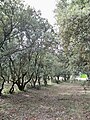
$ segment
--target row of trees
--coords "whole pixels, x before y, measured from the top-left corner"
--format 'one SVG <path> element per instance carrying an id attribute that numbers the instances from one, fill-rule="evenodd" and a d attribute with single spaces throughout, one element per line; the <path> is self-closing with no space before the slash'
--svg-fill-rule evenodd
<path id="1" fill-rule="evenodd" d="M 4 88 L 4 84 L 6 81 L 12 83 L 9 93 L 13 93 L 14 89 L 14 86 L 17 85 L 18 89 L 22 91 L 24 90 L 26 85 L 30 82 L 33 87 L 35 87 L 37 81 L 40 87 L 40 81 L 42 77 L 45 85 L 47 85 L 47 80 L 48 76 L 54 76 L 53 65 L 53 60 L 55 55 L 54 55 L 57 50 L 56 49 L 58 45 L 57 36 L 53 29 L 53 27 L 49 24 L 47 20 L 41 17 L 41 13 L 40 11 L 36 11 L 29 6 L 25 6 L 20 0 L 0 0 L 0 84 L 1 82 L 0 94 L 1 96 L 2 91 Z"/>
<path id="2" fill-rule="evenodd" d="M 67 63 L 64 63 L 63 67 L 67 66 L 65 67 L 69 70 L 70 74 L 75 74 L 73 75 L 80 73 L 78 72 L 87 73 L 89 78 L 90 76 L 90 1 L 88 0 L 59 0 L 57 4 L 57 6 L 55 12 L 57 23 L 57 24 L 59 27 L 59 33 L 63 50 L 63 55 L 64 53 L 65 58 L 67 61 Z"/>
<path id="3" fill-rule="evenodd" d="M 4 87 L 5 81 L 9 82 L 11 86 L 9 92 L 12 93 L 14 92 L 14 86 L 17 85 L 18 89 L 22 91 L 25 90 L 26 85 L 30 82 L 33 87 L 37 87 L 36 86 L 37 81 L 40 88 L 41 82 L 41 80 L 43 80 L 46 87 L 47 83 L 47 79 L 52 79 L 56 76 L 59 80 L 59 76 L 63 77 L 65 81 L 69 79 L 71 74 L 75 75 L 74 76 L 80 72 L 87 73 L 90 78 L 90 38 L 89 40 L 90 34 L 90 27 L 89 23 L 90 19 L 90 2 L 87 0 L 59 0 L 55 11 L 56 18 L 58 27 L 59 27 L 59 36 L 55 32 L 53 28 L 48 22 L 47 20 L 41 17 L 41 13 L 40 11 L 36 11 L 29 6 L 25 6 L 20 0 L 0 0 L 0 85 L 1 83 L 0 92 L 0 96 Z"/>

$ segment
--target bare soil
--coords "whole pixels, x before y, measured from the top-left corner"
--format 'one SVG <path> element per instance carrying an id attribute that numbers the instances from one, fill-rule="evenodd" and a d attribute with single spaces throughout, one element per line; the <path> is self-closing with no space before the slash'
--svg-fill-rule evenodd
<path id="1" fill-rule="evenodd" d="M 90 120 L 90 91 L 88 90 L 85 92 L 82 86 L 75 84 L 67 83 L 63 83 L 58 85 L 56 84 L 46 87 L 42 87 L 41 90 L 30 89 L 26 92 L 15 93 L 12 95 L 5 95 L 1 97 L 0 98 L 0 120 Z"/>

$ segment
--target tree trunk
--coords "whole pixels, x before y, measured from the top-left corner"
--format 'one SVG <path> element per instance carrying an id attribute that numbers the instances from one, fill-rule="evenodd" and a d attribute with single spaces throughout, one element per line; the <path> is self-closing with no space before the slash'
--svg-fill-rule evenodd
<path id="1" fill-rule="evenodd" d="M 41 77 L 38 77 L 38 90 L 41 89 L 41 85 L 40 81 Z"/>
<path id="2" fill-rule="evenodd" d="M 56 82 L 58 85 L 60 81 L 59 80 L 59 76 L 57 76 Z"/>
<path id="3" fill-rule="evenodd" d="M 64 75 L 64 80 L 66 83 L 67 78 L 66 80 L 66 75 Z"/>
<path id="4" fill-rule="evenodd" d="M 24 87 L 25 86 L 21 85 L 19 87 L 18 85 L 18 89 L 21 91 L 24 91 Z"/>
<path id="5" fill-rule="evenodd" d="M 41 86 L 40 80 L 41 78 L 39 76 L 38 81 L 39 86 Z"/>
<path id="6" fill-rule="evenodd" d="M 14 86 L 15 84 L 14 81 L 9 91 L 9 92 L 11 95 L 14 91 Z"/>
<path id="7" fill-rule="evenodd" d="M 44 79 L 44 85 L 47 86 L 47 81 L 48 80 Z"/>
<path id="8" fill-rule="evenodd" d="M 1 86 L 0 93 L 0 97 L 2 95 L 2 91 L 4 88 L 5 79 L 2 75 L 1 77 L 3 78 L 3 82 Z"/>
<path id="9" fill-rule="evenodd" d="M 37 80 L 34 81 L 33 79 L 33 86 L 35 89 L 36 85 Z"/>
<path id="10" fill-rule="evenodd" d="M 45 75 L 43 76 L 44 84 L 46 87 L 47 85 L 47 76 Z"/>
<path id="11" fill-rule="evenodd" d="M 70 75 L 67 75 L 67 80 L 71 79 L 70 78 Z"/>

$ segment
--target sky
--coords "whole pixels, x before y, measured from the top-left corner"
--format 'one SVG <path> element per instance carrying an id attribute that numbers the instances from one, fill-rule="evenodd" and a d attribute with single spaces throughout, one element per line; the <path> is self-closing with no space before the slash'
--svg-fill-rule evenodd
<path id="1" fill-rule="evenodd" d="M 37 10 L 41 10 L 42 16 L 43 17 L 47 19 L 48 19 L 49 23 L 53 25 L 55 24 L 55 20 L 53 11 L 54 11 L 56 3 L 56 0 L 24 0 L 26 4 L 30 5 L 30 6 L 35 8 L 36 12 Z"/>

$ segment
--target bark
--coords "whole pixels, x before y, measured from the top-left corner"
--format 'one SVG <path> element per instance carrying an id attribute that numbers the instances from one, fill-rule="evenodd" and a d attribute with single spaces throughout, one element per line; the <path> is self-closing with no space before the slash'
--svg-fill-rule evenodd
<path id="1" fill-rule="evenodd" d="M 18 84 L 18 88 L 20 91 L 24 91 L 24 87 L 25 89 L 24 85 L 20 84 L 19 86 Z"/>
<path id="2" fill-rule="evenodd" d="M 47 86 L 47 79 L 44 79 L 44 85 Z"/>
<path id="3" fill-rule="evenodd" d="M 41 77 L 38 77 L 38 83 L 40 87 L 41 85 L 40 81 Z"/>
<path id="4" fill-rule="evenodd" d="M 44 84 L 46 87 L 47 85 L 47 76 L 45 75 L 43 76 Z"/>
<path id="5" fill-rule="evenodd" d="M 31 80 L 33 76 L 34 72 L 33 72 L 30 77 L 25 83 L 24 81 L 24 88 L 27 84 L 27 82 L 28 84 Z"/>
<path id="6" fill-rule="evenodd" d="M 15 84 L 14 81 L 9 91 L 9 92 L 11 95 L 14 91 L 14 86 Z"/>
<path id="7" fill-rule="evenodd" d="M 24 76 L 27 74 L 22 74 L 24 75 L 23 78 L 22 82 L 20 82 L 20 79 L 16 81 L 16 84 L 18 88 L 20 91 L 24 91 L 26 85 L 29 83 L 33 76 L 33 72 L 30 77 L 25 83 L 24 78 Z"/>
<path id="8" fill-rule="evenodd" d="M 2 75 L 1 77 L 3 78 L 3 82 L 0 89 L 0 97 L 2 95 L 2 91 L 4 88 L 5 79 Z"/>

